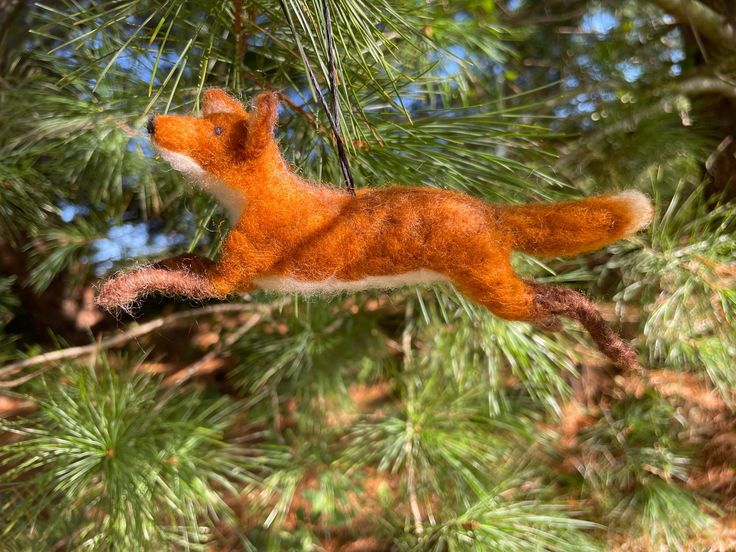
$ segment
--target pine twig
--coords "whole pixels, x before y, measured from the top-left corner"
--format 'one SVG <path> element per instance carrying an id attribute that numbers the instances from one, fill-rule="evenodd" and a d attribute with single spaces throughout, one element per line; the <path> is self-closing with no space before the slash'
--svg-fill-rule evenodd
<path id="1" fill-rule="evenodd" d="M 704 3 L 697 0 L 649 0 L 649 2 L 658 6 L 673 16 L 681 23 L 691 25 L 693 29 L 705 36 L 710 37 L 713 42 L 720 42 L 724 45 L 733 46 L 736 42 L 736 27 L 729 22 L 724 16 L 712 9 Z"/>
<path id="2" fill-rule="evenodd" d="M 0 368 L 0 377 L 12 375 L 27 367 L 48 364 L 56 361 L 73 359 L 88 355 L 93 355 L 105 350 L 123 345 L 137 338 L 165 327 L 175 325 L 184 321 L 213 314 L 228 313 L 237 313 L 257 310 L 259 308 L 250 303 L 226 303 L 202 307 L 197 309 L 175 313 L 162 317 L 153 320 L 131 329 L 121 334 L 103 339 L 97 343 L 83 346 L 78 346 L 45 353 L 6 365 Z M 38 375 L 41 371 L 34 373 Z"/>
<path id="3" fill-rule="evenodd" d="M 641 108 L 629 117 L 607 125 L 600 130 L 585 135 L 584 147 L 588 149 L 598 147 L 610 137 L 623 132 L 633 132 L 644 122 L 665 113 L 671 112 L 679 99 L 704 94 L 716 94 L 736 101 L 736 86 L 731 82 L 723 78 L 715 76 L 695 76 L 682 81 L 661 91 L 663 97 L 650 105 Z M 559 168 L 570 162 L 574 162 L 580 152 L 576 149 L 564 151 L 555 165 Z"/>
<path id="4" fill-rule="evenodd" d="M 250 318 L 246 323 L 239 327 L 225 339 L 221 341 L 210 351 L 197 361 L 176 372 L 164 380 L 164 385 L 180 385 L 197 375 L 202 368 L 209 362 L 231 347 L 244 335 L 259 323 L 263 318 L 262 314 L 258 313 Z"/>
<path id="5" fill-rule="evenodd" d="M 413 454 L 413 443 L 411 439 L 407 439 L 405 446 L 405 452 L 407 456 L 407 489 L 409 496 L 410 507 L 414 521 L 415 533 L 420 536 L 423 532 L 423 527 L 421 511 L 419 506 L 416 487 L 416 483 L 415 462 Z M 413 433 L 413 429 L 411 426 L 411 421 L 407 419 L 407 433 Z"/>
<path id="6" fill-rule="evenodd" d="M 244 43 L 243 30 L 243 0 L 234 0 L 233 3 L 234 12 L 233 31 L 236 43 L 235 44 L 235 49 L 236 69 L 241 81 L 243 77 L 243 58 L 245 54 L 243 47 Z"/>
<path id="7" fill-rule="evenodd" d="M 39 369 L 34 372 L 11 380 L 0 380 L 0 389 L 9 389 L 17 387 L 29 381 L 50 370 L 52 367 L 48 366 Z"/>
<path id="8" fill-rule="evenodd" d="M 406 431 L 407 437 L 404 447 L 404 451 L 407 458 L 407 490 L 409 497 L 409 501 L 415 528 L 415 533 L 420 536 L 423 532 L 423 526 L 421 510 L 419 505 L 416 487 L 416 469 L 415 465 L 413 441 L 415 429 L 411 420 L 411 416 L 407 416 L 406 425 Z M 404 355 L 404 368 L 410 367 L 412 360 L 412 348 L 411 344 L 412 332 L 412 327 L 410 323 L 413 313 L 413 304 L 410 300 L 406 305 L 405 318 L 405 327 L 402 333 L 402 348 Z M 408 389 L 409 401 L 411 405 L 414 400 L 414 387 L 410 381 Z"/>

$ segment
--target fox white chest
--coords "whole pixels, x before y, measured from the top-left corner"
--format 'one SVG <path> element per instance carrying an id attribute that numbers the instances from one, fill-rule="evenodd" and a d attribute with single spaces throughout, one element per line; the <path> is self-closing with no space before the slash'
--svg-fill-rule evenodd
<path id="1" fill-rule="evenodd" d="M 196 183 L 203 189 L 214 196 L 217 201 L 226 209 L 231 222 L 235 222 L 239 219 L 245 204 L 245 197 L 235 189 L 227 185 L 215 176 L 208 172 L 193 159 L 186 155 L 159 147 L 158 150 L 161 156 L 165 160 L 176 170 L 182 173 Z"/>

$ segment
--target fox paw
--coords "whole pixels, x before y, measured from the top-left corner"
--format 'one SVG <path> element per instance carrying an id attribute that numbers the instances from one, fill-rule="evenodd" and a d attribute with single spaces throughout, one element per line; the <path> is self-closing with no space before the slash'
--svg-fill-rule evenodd
<path id="1" fill-rule="evenodd" d="M 106 310 L 111 311 L 121 310 L 130 313 L 135 305 L 138 298 L 137 290 L 132 289 L 128 286 L 119 278 L 113 278 L 104 282 L 100 288 L 95 300 L 96 305 Z"/>

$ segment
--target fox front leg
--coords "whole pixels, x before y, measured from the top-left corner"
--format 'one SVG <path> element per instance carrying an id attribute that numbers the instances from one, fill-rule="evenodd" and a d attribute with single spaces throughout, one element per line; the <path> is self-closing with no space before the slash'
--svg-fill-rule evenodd
<path id="1" fill-rule="evenodd" d="M 115 309 L 130 310 L 135 303 L 147 295 L 158 293 L 168 296 L 181 296 L 197 300 L 201 300 L 226 295 L 212 283 L 217 274 L 218 264 L 206 258 L 190 254 L 184 254 L 109 279 L 102 285 L 96 299 L 98 305 L 108 310 Z"/>

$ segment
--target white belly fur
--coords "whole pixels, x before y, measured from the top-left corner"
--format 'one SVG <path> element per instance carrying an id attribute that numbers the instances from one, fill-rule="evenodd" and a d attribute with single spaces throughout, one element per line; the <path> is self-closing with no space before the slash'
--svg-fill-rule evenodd
<path id="1" fill-rule="evenodd" d="M 444 275 L 428 269 L 420 269 L 418 270 L 395 275 L 377 276 L 369 276 L 359 280 L 339 280 L 333 277 L 320 281 L 304 281 L 282 276 L 267 276 L 254 279 L 252 283 L 263 289 L 283 292 L 305 294 L 331 294 L 343 292 L 351 292 L 369 289 L 383 289 L 394 288 L 412 285 L 427 284 L 449 280 Z"/>

